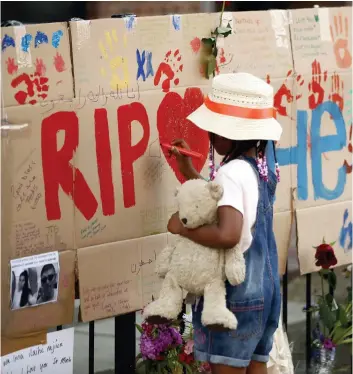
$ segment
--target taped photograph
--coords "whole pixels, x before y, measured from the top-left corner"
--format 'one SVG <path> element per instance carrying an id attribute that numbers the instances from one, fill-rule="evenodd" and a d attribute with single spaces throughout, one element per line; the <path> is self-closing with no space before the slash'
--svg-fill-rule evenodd
<path id="1" fill-rule="evenodd" d="M 48 253 L 32 256 L 11 260 L 11 278 L 10 289 L 11 309 L 15 310 L 57 301 L 58 294 L 59 274 L 60 270 L 59 263 L 59 255 L 57 251 Z"/>

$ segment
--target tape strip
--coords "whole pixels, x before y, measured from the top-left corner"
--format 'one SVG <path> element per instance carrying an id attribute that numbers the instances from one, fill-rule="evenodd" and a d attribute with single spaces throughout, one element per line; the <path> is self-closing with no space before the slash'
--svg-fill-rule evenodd
<path id="1" fill-rule="evenodd" d="M 318 25 L 319 24 L 321 41 L 326 41 L 331 42 L 330 26 L 329 13 L 329 8 L 316 8 L 318 13 L 315 16 L 315 20 Z"/>
<path id="2" fill-rule="evenodd" d="M 32 67 L 31 46 L 34 42 L 32 35 L 26 32 L 26 26 L 16 26 L 13 27 L 15 39 L 16 53 L 17 63 L 19 68 Z"/>
<path id="3" fill-rule="evenodd" d="M 271 21 L 271 26 L 274 32 L 276 41 L 276 46 L 279 48 L 284 48 L 289 49 L 290 45 L 289 40 L 289 33 L 288 24 L 289 26 L 288 14 L 286 10 L 272 10 L 270 11 Z"/>
<path id="4" fill-rule="evenodd" d="M 78 50 L 84 48 L 89 41 L 90 39 L 90 31 L 91 21 L 81 20 L 83 21 L 76 21 L 77 31 L 77 35 L 76 46 Z"/>

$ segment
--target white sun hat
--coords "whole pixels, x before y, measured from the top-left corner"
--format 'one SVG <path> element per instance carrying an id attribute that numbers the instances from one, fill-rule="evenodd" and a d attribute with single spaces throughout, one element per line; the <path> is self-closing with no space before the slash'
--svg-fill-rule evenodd
<path id="1" fill-rule="evenodd" d="M 273 88 L 264 81 L 248 73 L 234 73 L 230 74 L 222 74 L 213 78 L 211 93 L 205 97 L 204 104 L 186 118 L 202 129 L 229 139 L 236 140 L 270 140 L 277 141 L 281 138 L 282 128 L 278 121 L 274 118 L 275 112 L 273 105 Z"/>

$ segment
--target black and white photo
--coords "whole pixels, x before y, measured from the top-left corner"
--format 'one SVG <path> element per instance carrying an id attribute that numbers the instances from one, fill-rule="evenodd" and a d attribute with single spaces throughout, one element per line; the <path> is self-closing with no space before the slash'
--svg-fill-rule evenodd
<path id="1" fill-rule="evenodd" d="M 59 274 L 59 256 L 57 251 L 43 254 L 11 260 L 11 288 L 10 292 L 11 302 L 11 309 L 15 310 L 57 301 L 58 294 Z"/>

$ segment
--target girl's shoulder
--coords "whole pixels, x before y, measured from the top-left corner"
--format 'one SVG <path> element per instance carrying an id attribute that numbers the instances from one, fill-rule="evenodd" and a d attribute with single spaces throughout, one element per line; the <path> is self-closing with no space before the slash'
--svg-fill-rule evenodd
<path id="1" fill-rule="evenodd" d="M 243 180 L 245 181 L 254 180 L 257 182 L 257 178 L 256 173 L 254 169 L 250 164 L 250 163 L 242 159 L 235 159 L 222 166 L 219 170 L 220 173 L 234 180 L 240 181 Z"/>

